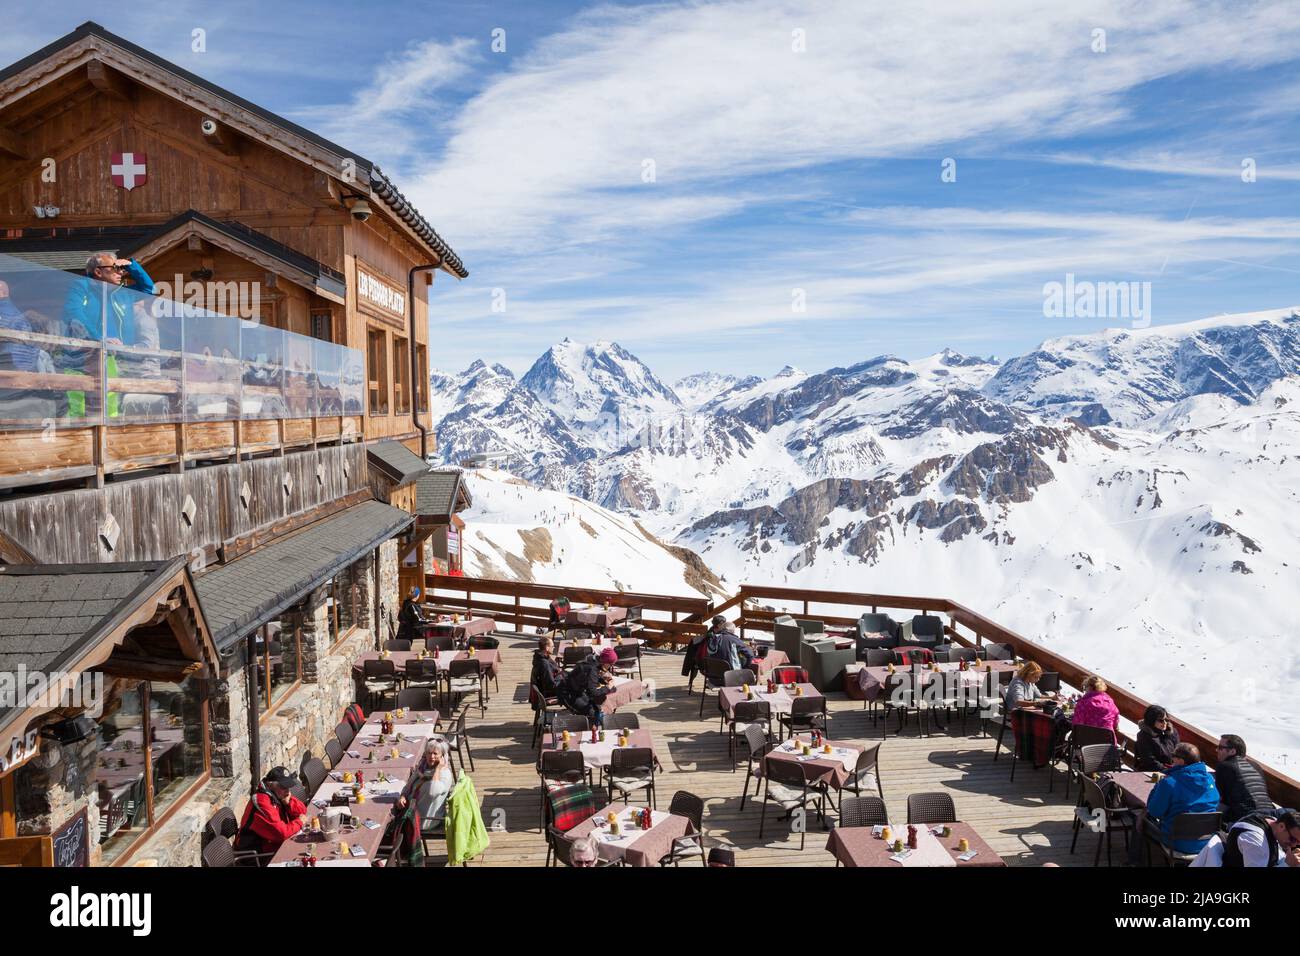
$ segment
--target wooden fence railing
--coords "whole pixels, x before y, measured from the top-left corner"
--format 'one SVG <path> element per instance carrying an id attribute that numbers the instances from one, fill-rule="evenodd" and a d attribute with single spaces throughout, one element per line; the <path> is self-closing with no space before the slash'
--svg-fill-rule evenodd
<path id="1" fill-rule="evenodd" d="M 478 611 L 496 618 L 499 622 L 513 624 L 518 631 L 532 630 L 549 624 L 549 602 L 558 596 L 567 596 L 571 602 L 602 605 L 608 600 L 613 607 L 642 607 L 643 639 L 652 645 L 678 646 L 707 629 L 707 618 L 712 606 L 707 599 L 559 585 L 538 584 L 436 574 L 426 576 L 424 600 L 429 603 L 442 604 L 469 612 Z"/>

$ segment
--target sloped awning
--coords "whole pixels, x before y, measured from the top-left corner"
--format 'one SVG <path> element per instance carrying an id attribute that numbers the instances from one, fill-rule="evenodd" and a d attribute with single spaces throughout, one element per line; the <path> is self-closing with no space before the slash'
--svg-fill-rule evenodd
<path id="1" fill-rule="evenodd" d="M 179 681 L 206 668 L 214 675 L 219 661 L 184 557 L 167 561 L 78 565 L 14 565 L 0 568 L 0 679 L 28 690 L 30 675 L 59 676 L 64 680 L 50 693 L 17 702 L 0 710 L 0 773 L 13 768 L 35 752 L 35 721 L 53 711 L 76 710 L 58 687 L 71 691 L 70 682 L 92 669 L 113 677 Z"/>
<path id="2" fill-rule="evenodd" d="M 371 469 L 377 471 L 397 489 L 408 485 L 429 472 L 429 464 L 397 440 L 384 440 L 367 446 L 368 463 Z"/>
<path id="3" fill-rule="evenodd" d="M 204 572 L 194 582 L 218 651 L 224 652 L 257 627 L 278 616 L 344 568 L 374 549 L 377 545 L 409 527 L 413 520 L 411 514 L 377 501 L 364 502 L 329 518 L 322 519 L 232 562 Z"/>

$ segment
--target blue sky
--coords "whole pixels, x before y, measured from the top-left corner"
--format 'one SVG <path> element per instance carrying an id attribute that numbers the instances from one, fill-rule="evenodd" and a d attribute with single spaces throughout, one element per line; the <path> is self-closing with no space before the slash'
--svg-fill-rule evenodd
<path id="1" fill-rule="evenodd" d="M 1007 357 L 1054 336 L 1129 324 L 1128 318 L 1045 318 L 1043 285 L 1052 281 L 1150 282 L 1154 324 L 1300 304 L 1300 19 L 1283 3 L 1049 2 L 745 2 L 640 4 L 372 2 L 365 5 L 145 2 L 124 13 L 78 1 L 7 17 L 0 56 L 7 63 L 90 19 L 378 161 L 465 259 L 472 277 L 460 283 L 441 276 L 432 291 L 434 366 L 455 371 L 479 356 L 521 371 L 560 338 L 618 340 L 668 380 L 699 369 L 770 375 L 786 363 L 817 370 L 886 352 L 915 358 L 944 348 Z M 207 52 L 190 51 L 194 28 L 207 30 Z M 956 161 L 956 181 L 940 180 L 946 158 Z M 1245 159 L 1255 162 L 1256 181 L 1241 181 Z M 504 30 L 505 51 L 493 50 L 493 30 Z"/>

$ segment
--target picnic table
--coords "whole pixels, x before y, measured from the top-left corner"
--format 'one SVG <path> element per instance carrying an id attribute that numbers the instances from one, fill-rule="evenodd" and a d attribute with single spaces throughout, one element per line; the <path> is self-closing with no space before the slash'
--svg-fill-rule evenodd
<path id="1" fill-rule="evenodd" d="M 616 730 L 608 730 L 604 732 L 605 739 L 593 742 L 590 738 L 590 734 L 572 733 L 570 739 L 570 749 L 581 749 L 586 767 L 595 770 L 606 770 L 610 765 L 613 751 L 619 748 L 617 743 L 619 735 Z M 628 732 L 629 743 L 625 749 L 638 748 L 647 748 L 651 750 L 656 764 L 661 765 L 654 746 L 653 737 L 649 730 L 636 729 Z M 548 733 L 543 736 L 542 751 L 563 749 L 559 740 Z"/>
<path id="2" fill-rule="evenodd" d="M 651 828 L 645 831 L 634 825 L 631 809 L 624 803 L 613 803 L 565 833 L 563 837 L 571 842 L 582 837 L 593 838 L 601 859 L 630 866 L 644 867 L 657 865 L 660 859 L 669 854 L 675 840 L 696 833 L 693 824 L 685 817 L 672 815 L 663 811 L 652 811 Z M 613 834 L 607 817 L 611 813 L 617 817 L 623 831 L 619 834 Z"/>
<path id="3" fill-rule="evenodd" d="M 751 697 L 746 698 L 744 687 L 724 687 L 719 690 L 722 709 L 728 720 L 734 716 L 734 708 L 737 703 L 747 700 L 770 702 L 772 715 L 790 712 L 793 699 L 797 696 L 809 698 L 819 698 L 823 696 L 811 683 L 799 683 L 794 685 L 802 691 L 798 695 L 790 689 L 790 685 L 778 685 L 774 693 L 769 694 L 764 683 L 750 685 Z"/>
<path id="4" fill-rule="evenodd" d="M 838 827 L 832 830 L 826 845 L 827 851 L 846 867 L 998 867 L 1007 865 L 968 823 L 952 822 L 945 824 L 917 825 L 918 847 L 903 860 L 894 860 L 893 845 L 880 838 L 875 827 Z M 907 825 L 891 825 L 892 837 L 907 840 Z M 962 837 L 966 839 L 974 855 L 965 860 L 959 859 L 963 854 L 959 848 Z M 937 834 L 946 825 L 952 834 L 948 838 Z"/>

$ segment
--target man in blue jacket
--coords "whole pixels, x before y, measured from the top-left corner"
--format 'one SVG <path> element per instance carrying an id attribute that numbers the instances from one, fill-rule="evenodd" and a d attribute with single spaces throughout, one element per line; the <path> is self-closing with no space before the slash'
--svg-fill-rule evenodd
<path id="1" fill-rule="evenodd" d="M 1146 826 L 1157 824 L 1169 847 L 1180 853 L 1197 854 L 1209 842 L 1209 838 L 1194 840 L 1181 839 L 1175 840 L 1168 839 L 1174 818 L 1183 813 L 1212 813 L 1218 810 L 1219 796 L 1214 779 L 1201 759 L 1199 751 L 1193 744 L 1183 742 L 1173 750 L 1173 763 L 1167 775 L 1156 784 L 1148 798 Z"/>
<path id="2" fill-rule="evenodd" d="M 142 296 L 155 294 L 154 282 L 138 262 L 132 259 L 118 259 L 111 251 L 93 254 L 87 261 L 85 276 L 72 283 L 65 299 L 64 318 L 69 336 L 103 342 L 108 345 L 135 344 L 133 329 L 133 306 Z M 70 412 L 74 417 L 86 414 L 84 393 L 68 392 Z M 104 358 L 105 373 L 109 378 L 118 377 L 120 372 L 116 355 L 110 352 Z M 118 417 L 120 397 L 114 393 L 107 393 L 105 413 L 108 417 Z M 121 291 L 129 283 L 136 295 Z"/>

